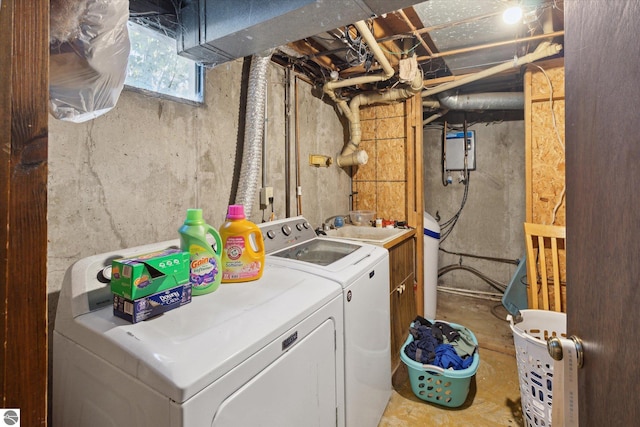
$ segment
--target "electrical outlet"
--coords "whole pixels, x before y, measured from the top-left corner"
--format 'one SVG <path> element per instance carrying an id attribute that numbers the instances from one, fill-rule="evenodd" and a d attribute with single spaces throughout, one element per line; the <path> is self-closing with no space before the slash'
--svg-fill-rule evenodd
<path id="1" fill-rule="evenodd" d="M 260 191 L 260 201 L 261 209 L 266 209 L 269 207 L 274 196 L 273 193 L 273 187 L 263 187 Z"/>

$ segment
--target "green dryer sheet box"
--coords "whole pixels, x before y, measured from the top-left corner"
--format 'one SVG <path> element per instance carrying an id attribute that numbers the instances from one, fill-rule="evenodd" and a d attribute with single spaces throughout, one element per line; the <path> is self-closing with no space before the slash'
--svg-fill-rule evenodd
<path id="1" fill-rule="evenodd" d="M 123 297 L 129 300 L 134 300 L 176 287 L 189 281 L 190 265 L 190 253 L 178 249 L 165 249 L 165 250 L 144 254 L 129 258 L 117 259 L 112 261 L 112 268 L 111 289 L 112 293 Z"/>

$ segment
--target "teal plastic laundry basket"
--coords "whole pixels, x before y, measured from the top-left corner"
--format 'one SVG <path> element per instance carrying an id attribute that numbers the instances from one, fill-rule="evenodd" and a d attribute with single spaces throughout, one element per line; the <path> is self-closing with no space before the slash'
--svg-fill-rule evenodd
<path id="1" fill-rule="evenodd" d="M 400 358 L 407 367 L 412 391 L 420 399 L 448 407 L 460 407 L 465 401 L 469 391 L 471 380 L 476 373 L 479 366 L 479 354 L 477 348 L 473 356 L 473 361 L 468 368 L 460 370 L 443 369 L 437 366 L 420 363 L 412 359 L 405 354 L 405 347 L 415 339 L 410 333 L 401 350 Z M 439 321 L 438 322 L 447 323 L 453 328 L 459 330 L 462 326 L 454 323 Z M 474 334 L 469 331 L 474 344 L 478 346 L 477 340 Z"/>

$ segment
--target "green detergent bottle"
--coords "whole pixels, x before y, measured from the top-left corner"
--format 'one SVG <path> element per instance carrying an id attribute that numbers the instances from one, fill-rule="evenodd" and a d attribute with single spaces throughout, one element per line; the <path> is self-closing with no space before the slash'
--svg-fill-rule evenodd
<path id="1" fill-rule="evenodd" d="M 201 209 L 188 209 L 186 219 L 183 225 L 179 228 L 181 247 L 183 251 L 189 252 L 190 256 L 190 280 L 192 287 L 192 295 L 196 296 L 210 293 L 216 290 L 221 283 L 222 273 L 220 259 L 222 248 L 222 244 L 220 235 L 216 229 L 208 224 L 204 221 Z M 208 234 L 215 239 L 215 250 L 207 239 Z"/>

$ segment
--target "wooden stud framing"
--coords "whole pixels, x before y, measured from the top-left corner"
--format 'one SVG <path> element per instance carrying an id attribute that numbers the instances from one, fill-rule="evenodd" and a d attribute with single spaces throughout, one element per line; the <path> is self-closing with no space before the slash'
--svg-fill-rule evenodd
<path id="1" fill-rule="evenodd" d="M 0 350 L 1 387 L 0 404 L 2 408 L 19 408 L 21 425 L 26 426 L 47 425 L 47 283 L 46 276 L 47 254 L 47 236 L 48 80 L 49 0 L 20 1 L 2 0 L 0 8 L 0 124 L 0 299 L 1 303 L 0 330 L 1 345 Z"/>

